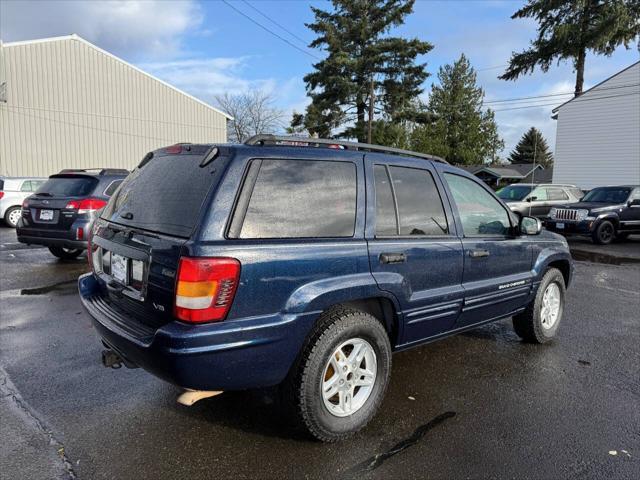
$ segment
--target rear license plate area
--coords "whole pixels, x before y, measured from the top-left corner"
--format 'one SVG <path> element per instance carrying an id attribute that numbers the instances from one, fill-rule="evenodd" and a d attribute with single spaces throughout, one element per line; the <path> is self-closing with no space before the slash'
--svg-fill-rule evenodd
<path id="1" fill-rule="evenodd" d="M 54 211 L 49 209 L 40 209 L 38 213 L 38 219 L 44 221 L 52 221 L 54 218 Z"/>
<path id="2" fill-rule="evenodd" d="M 128 285 L 129 269 L 129 262 L 127 258 L 112 252 L 111 257 L 110 268 L 112 277 L 120 283 L 124 285 Z"/>

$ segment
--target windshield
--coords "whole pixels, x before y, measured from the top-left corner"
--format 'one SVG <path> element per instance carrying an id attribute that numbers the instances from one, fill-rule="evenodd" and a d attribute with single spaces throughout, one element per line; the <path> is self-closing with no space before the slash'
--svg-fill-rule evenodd
<path id="1" fill-rule="evenodd" d="M 596 188 L 587 193 L 582 200 L 584 202 L 610 203 L 613 204 L 624 203 L 627 199 L 631 191 L 631 188 L 619 187 L 606 187 L 602 188 Z"/>
<path id="2" fill-rule="evenodd" d="M 36 195 L 67 197 L 75 197 L 86 196 L 90 194 L 98 182 L 95 178 L 84 176 L 60 176 L 58 177 L 51 177 L 36 190 Z"/>
<path id="3" fill-rule="evenodd" d="M 512 200 L 519 201 L 523 199 L 530 193 L 533 188 L 532 186 L 516 185 L 511 185 L 501 189 L 496 192 L 498 197 L 504 200 Z"/>

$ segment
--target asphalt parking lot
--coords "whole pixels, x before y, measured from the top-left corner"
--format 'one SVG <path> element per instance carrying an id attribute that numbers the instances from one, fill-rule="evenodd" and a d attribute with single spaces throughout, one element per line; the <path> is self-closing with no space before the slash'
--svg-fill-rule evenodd
<path id="1" fill-rule="evenodd" d="M 521 344 L 507 320 L 394 356 L 391 385 L 379 414 L 366 429 L 349 441 L 328 445 L 309 440 L 292 429 L 272 392 L 229 392 L 186 408 L 175 403 L 179 390 L 139 370 L 107 370 L 100 365 L 101 346 L 81 308 L 74 281 L 87 268 L 85 256 L 73 262 L 60 262 L 43 249 L 16 245 L 13 231 L 0 227 L 0 437 L 0 470 L 2 478 L 156 479 L 171 478 L 440 478 L 578 478 L 637 479 L 640 471 L 640 261 L 640 238 L 614 247 L 612 258 L 630 258 L 616 263 L 586 254 L 577 264 L 575 283 L 571 289 L 558 340 L 547 346 Z"/>

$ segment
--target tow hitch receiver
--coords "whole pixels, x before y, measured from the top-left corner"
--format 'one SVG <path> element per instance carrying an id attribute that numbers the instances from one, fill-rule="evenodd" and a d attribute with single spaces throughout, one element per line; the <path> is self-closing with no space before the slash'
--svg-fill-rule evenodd
<path id="1" fill-rule="evenodd" d="M 207 398 L 214 397 L 224 392 L 220 391 L 209 391 L 191 390 L 187 390 L 178 397 L 177 401 L 181 404 L 186 406 L 190 406 L 200 400 Z"/>

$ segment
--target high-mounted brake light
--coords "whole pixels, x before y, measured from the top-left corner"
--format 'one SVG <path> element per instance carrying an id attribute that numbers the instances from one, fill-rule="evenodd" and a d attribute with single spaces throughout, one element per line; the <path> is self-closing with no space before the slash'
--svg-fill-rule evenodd
<path id="1" fill-rule="evenodd" d="M 104 207 L 108 203 L 104 200 L 95 198 L 88 198 L 86 199 L 69 201 L 65 207 L 65 209 L 69 209 L 78 210 L 79 215 L 80 214 L 92 212 L 100 209 Z"/>
<path id="2" fill-rule="evenodd" d="M 169 154 L 178 154 L 182 152 L 182 147 L 180 144 L 176 144 L 165 148 L 165 152 Z"/>
<path id="3" fill-rule="evenodd" d="M 190 323 L 199 323 L 223 320 L 227 315 L 233 301 L 239 280 L 240 270 L 240 262 L 234 258 L 211 257 L 182 257 L 179 264 L 176 287 L 174 314 L 177 318 Z"/>

